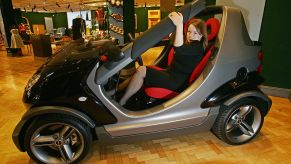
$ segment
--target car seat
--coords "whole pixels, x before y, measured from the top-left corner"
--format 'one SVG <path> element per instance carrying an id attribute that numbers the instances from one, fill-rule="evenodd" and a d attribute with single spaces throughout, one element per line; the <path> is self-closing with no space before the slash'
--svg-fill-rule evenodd
<path id="1" fill-rule="evenodd" d="M 179 93 L 175 91 L 164 88 L 154 87 L 148 87 L 144 88 L 145 93 L 150 97 L 158 99 L 169 99 L 174 97 L 178 95 Z M 192 72 L 190 76 L 188 81 L 189 85 L 195 80 L 197 79 L 200 74 L 201 74 L 209 59 L 214 49 L 214 45 L 211 45 L 206 48 L 206 52 L 202 59 L 201 60 Z M 208 28 L 210 32 L 208 35 L 208 40 L 209 42 L 215 39 L 218 33 L 220 25 L 219 21 L 215 18 L 211 18 L 206 21 L 207 30 Z M 168 61 L 167 65 L 169 66 L 171 63 L 174 57 L 174 48 L 172 48 L 169 53 L 168 56 Z M 185 23 L 184 30 L 184 34 L 188 28 L 189 24 L 193 18 L 191 19 Z M 163 70 L 165 69 L 155 66 L 149 66 L 152 68 L 159 70 Z"/>

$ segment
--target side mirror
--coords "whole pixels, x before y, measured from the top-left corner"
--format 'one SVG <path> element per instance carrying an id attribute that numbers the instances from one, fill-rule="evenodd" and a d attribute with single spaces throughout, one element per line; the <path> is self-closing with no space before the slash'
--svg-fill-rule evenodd
<path id="1" fill-rule="evenodd" d="M 122 52 L 120 48 L 114 45 L 109 45 L 107 51 L 107 55 L 106 55 L 109 61 L 115 61 L 113 62 L 119 61 L 124 58 L 124 53 Z"/>

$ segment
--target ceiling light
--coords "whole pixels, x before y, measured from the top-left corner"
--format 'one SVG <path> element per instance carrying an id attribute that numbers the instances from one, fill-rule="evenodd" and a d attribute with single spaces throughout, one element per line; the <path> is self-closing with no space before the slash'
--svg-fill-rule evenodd
<path id="1" fill-rule="evenodd" d="M 94 7 L 106 5 L 106 3 L 100 2 L 86 2 L 88 3 L 83 3 L 83 5 L 91 7 Z"/>
<path id="2" fill-rule="evenodd" d="M 115 2 L 118 7 L 120 5 L 120 1 L 118 0 Z"/>

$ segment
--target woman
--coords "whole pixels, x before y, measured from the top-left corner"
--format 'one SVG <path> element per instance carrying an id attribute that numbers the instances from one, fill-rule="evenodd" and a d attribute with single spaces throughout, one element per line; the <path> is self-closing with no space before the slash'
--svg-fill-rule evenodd
<path id="1" fill-rule="evenodd" d="M 174 58 L 170 66 L 166 70 L 160 71 L 149 67 L 143 66 L 139 67 L 137 71 L 132 78 L 126 91 L 124 95 L 120 101 L 120 105 L 124 105 L 128 99 L 140 89 L 144 85 L 148 87 L 159 87 L 166 88 L 172 90 L 179 90 L 182 86 L 186 84 L 189 77 L 194 68 L 195 68 L 201 59 L 203 55 L 208 43 L 207 38 L 207 31 L 206 26 L 204 21 L 197 19 L 190 21 L 188 28 L 186 32 L 185 42 L 184 44 L 183 31 L 183 15 L 177 12 L 173 12 L 168 15 L 176 27 L 176 35 L 173 43 L 175 52 Z"/>

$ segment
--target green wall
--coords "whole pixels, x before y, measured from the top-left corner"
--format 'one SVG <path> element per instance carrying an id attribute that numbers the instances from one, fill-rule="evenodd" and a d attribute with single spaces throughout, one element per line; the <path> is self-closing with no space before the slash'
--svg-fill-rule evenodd
<path id="1" fill-rule="evenodd" d="M 63 12 L 64 13 L 60 13 L 54 14 L 53 20 L 54 28 L 56 28 L 63 27 L 68 28 L 67 13 Z"/>
<path id="2" fill-rule="evenodd" d="M 160 8 L 158 7 L 138 7 L 140 8 L 135 8 L 135 13 L 137 16 L 137 28 L 136 32 L 143 32 L 147 30 L 148 28 L 148 10 L 156 10 Z"/>
<path id="3" fill-rule="evenodd" d="M 281 88 L 291 89 L 291 37 L 290 31 L 291 23 L 291 18 L 290 11 L 291 1 L 287 0 L 284 0 L 284 2 L 274 1 L 270 1 L 266 0 L 265 8 L 264 13 L 260 35 L 260 40 L 263 45 L 262 47 L 264 55 L 263 66 L 263 70 L 262 74 L 266 81 L 265 81 L 264 85 Z"/>
<path id="4" fill-rule="evenodd" d="M 65 12 L 61 13 L 48 13 L 26 12 L 21 12 L 22 16 L 27 18 L 28 19 L 32 30 L 32 25 L 35 24 L 44 24 L 45 26 L 45 22 L 44 17 L 51 17 L 53 18 L 53 22 L 54 28 L 63 27 L 69 28 L 68 27 L 67 18 L 67 14 Z"/>

